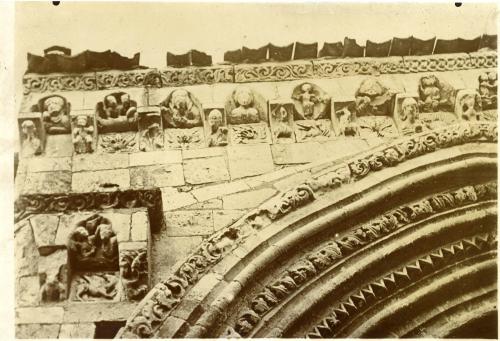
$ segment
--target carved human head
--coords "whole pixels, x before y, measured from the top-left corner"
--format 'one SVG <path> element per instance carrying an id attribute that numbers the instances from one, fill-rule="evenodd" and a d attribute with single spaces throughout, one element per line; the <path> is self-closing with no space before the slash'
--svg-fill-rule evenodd
<path id="1" fill-rule="evenodd" d="M 188 108 L 188 104 L 190 101 L 189 94 L 186 90 L 182 89 L 178 89 L 174 91 L 173 91 L 171 99 L 172 105 L 173 103 L 174 108 L 180 109 L 184 109 L 184 110 Z"/>
<path id="2" fill-rule="evenodd" d="M 305 83 L 301 86 L 301 90 L 305 93 L 309 93 L 312 89 L 312 85 L 309 83 Z"/>
<path id="3" fill-rule="evenodd" d="M 36 128 L 34 123 L 30 120 L 26 120 L 22 122 L 21 126 L 23 134 L 27 135 L 28 136 L 33 136 L 36 132 Z"/>
<path id="4" fill-rule="evenodd" d="M 412 97 L 408 97 L 403 100 L 403 101 L 401 105 L 401 112 L 400 116 L 403 121 L 407 120 L 408 119 L 412 122 L 415 120 L 418 106 L 417 105 L 417 101 Z"/>
<path id="5" fill-rule="evenodd" d="M 236 103 L 244 107 L 251 106 L 254 100 L 253 94 L 252 92 L 249 88 L 245 87 L 239 87 L 235 92 L 234 99 Z"/>
<path id="6" fill-rule="evenodd" d="M 147 130 L 149 134 L 155 134 L 160 130 L 160 126 L 159 123 L 155 122 L 153 122 L 148 126 L 148 130 Z"/>
<path id="7" fill-rule="evenodd" d="M 86 127 L 88 123 L 88 117 L 85 115 L 80 115 L 76 117 L 76 125 L 80 127 Z"/>
<path id="8" fill-rule="evenodd" d="M 105 98 L 104 105 L 105 103 L 105 107 L 111 108 L 115 108 L 117 105 L 117 101 L 115 97 L 116 96 L 111 95 L 107 95 Z"/>
<path id="9" fill-rule="evenodd" d="M 108 241 L 111 237 L 115 236 L 115 234 L 110 224 L 101 224 L 98 226 L 100 239 L 103 241 Z"/>
<path id="10" fill-rule="evenodd" d="M 438 87 L 439 83 L 439 81 L 435 75 L 430 75 L 422 77 L 420 81 L 421 87 L 425 89 L 427 87 Z"/>
<path id="11" fill-rule="evenodd" d="M 274 115 L 276 118 L 278 120 L 282 122 L 286 122 L 288 117 L 288 113 L 284 105 L 280 105 L 275 112 Z"/>
<path id="12" fill-rule="evenodd" d="M 86 228 L 82 226 L 78 226 L 73 232 L 71 236 L 71 239 L 78 242 L 87 241 L 89 236 L 89 234 Z"/>
<path id="13" fill-rule="evenodd" d="M 58 96 L 53 96 L 46 99 L 43 106 L 44 107 L 44 111 L 48 112 L 50 116 L 50 120 L 54 123 L 56 123 L 60 122 L 64 113 L 64 106 L 65 102 L 64 102 L 63 98 L 62 98 Z"/>
<path id="14" fill-rule="evenodd" d="M 122 104 L 125 104 L 130 102 L 130 95 L 125 93 L 120 96 L 120 100 Z"/>
<path id="15" fill-rule="evenodd" d="M 209 125 L 214 128 L 217 128 L 221 126 L 222 124 L 223 117 L 221 112 L 217 109 L 212 109 L 214 110 L 211 110 L 208 116 Z"/>
<path id="16" fill-rule="evenodd" d="M 462 112 L 462 118 L 466 120 L 475 119 L 476 119 L 477 111 L 481 110 L 481 99 L 479 95 L 480 94 L 476 94 L 468 93 L 470 94 L 466 94 L 460 99 L 460 103 Z"/>
<path id="17" fill-rule="evenodd" d="M 357 92 L 357 96 L 366 96 L 371 97 L 383 95 L 386 91 L 386 88 L 375 78 L 373 77 L 365 79 L 361 84 Z"/>

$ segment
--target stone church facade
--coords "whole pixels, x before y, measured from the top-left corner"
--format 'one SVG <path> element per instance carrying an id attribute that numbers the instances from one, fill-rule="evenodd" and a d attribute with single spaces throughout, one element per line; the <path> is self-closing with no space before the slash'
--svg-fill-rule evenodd
<path id="1" fill-rule="evenodd" d="M 164 70 L 139 67 L 139 56 L 129 59 L 110 53 L 84 53 L 73 57 L 67 49 L 55 46 L 42 57 L 30 55 L 18 117 L 20 148 L 15 180 L 16 337 L 21 338 L 132 338 L 301 337 L 316 338 L 351 337 L 497 337 L 496 225 L 497 215 L 497 37 L 485 35 L 471 42 L 463 39 L 422 41 L 412 38 L 360 46 L 347 38 L 343 45 L 326 44 L 318 55 L 317 46 L 297 43 L 281 48 L 271 45 L 255 50 L 243 49 L 226 53 L 227 64 L 211 65 L 211 57 L 194 50 L 184 56 L 169 55 Z"/>

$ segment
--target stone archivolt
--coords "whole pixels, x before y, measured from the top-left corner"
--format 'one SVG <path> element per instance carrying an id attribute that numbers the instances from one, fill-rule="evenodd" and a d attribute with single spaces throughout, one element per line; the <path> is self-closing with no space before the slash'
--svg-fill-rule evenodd
<path id="1" fill-rule="evenodd" d="M 136 313 L 129 320 L 121 336 L 126 337 L 135 335 L 141 337 L 151 337 L 169 314 L 181 301 L 186 292 L 190 288 L 212 267 L 227 255 L 255 231 L 261 230 L 289 213 L 314 201 L 325 193 L 330 192 L 346 183 L 356 182 L 371 173 L 376 172 L 388 167 L 393 167 L 408 160 L 445 148 L 477 141 L 496 142 L 496 123 L 472 122 L 447 127 L 434 131 L 415 135 L 410 138 L 395 141 L 390 145 L 370 152 L 365 156 L 354 159 L 336 167 L 331 171 L 324 171 L 320 174 L 311 176 L 309 180 L 262 205 L 226 229 L 222 230 L 203 242 L 193 254 L 175 272 L 173 276 L 157 285 L 138 306 Z M 454 200 L 471 200 L 474 196 L 474 189 L 469 188 L 464 192 L 459 191 L 451 196 L 436 196 L 430 205 L 431 210 L 446 205 Z M 292 287 L 292 282 L 281 283 L 284 289 Z M 368 236 L 374 232 L 370 229 L 359 231 Z M 336 248 L 331 246 L 330 255 L 337 255 Z M 266 306 L 262 305 L 258 309 L 263 312 Z M 478 189 L 482 193 L 486 193 L 490 190 Z M 349 245 L 349 240 L 345 240 L 345 245 Z M 324 258 L 318 257 L 319 263 Z M 314 272 L 314 267 L 309 270 Z"/>

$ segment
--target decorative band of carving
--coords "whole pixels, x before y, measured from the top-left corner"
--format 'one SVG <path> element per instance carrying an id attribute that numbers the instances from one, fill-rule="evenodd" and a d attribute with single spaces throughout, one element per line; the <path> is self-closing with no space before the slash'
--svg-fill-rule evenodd
<path id="1" fill-rule="evenodd" d="M 491 182 L 474 186 L 467 186 L 454 191 L 438 194 L 398 208 L 388 212 L 349 232 L 345 235 L 327 243 L 321 247 L 303 257 L 282 274 L 275 281 L 268 285 L 251 300 L 249 306 L 237 317 L 233 331 L 244 337 L 248 336 L 259 321 L 275 306 L 284 300 L 304 284 L 317 276 L 346 256 L 379 239 L 407 225 L 424 219 L 430 216 L 459 207 L 487 200 L 496 199 L 497 191 L 497 182 Z"/>
<path id="2" fill-rule="evenodd" d="M 465 238 L 443 247 L 436 249 L 429 253 L 418 258 L 414 261 L 361 288 L 337 305 L 326 318 L 322 319 L 305 337 L 310 338 L 330 338 L 335 337 L 339 327 L 344 324 L 356 314 L 399 289 L 406 286 L 410 283 L 418 280 L 428 274 L 436 271 L 447 265 L 496 248 L 497 240 L 496 232 L 489 232 L 475 235 L 471 237 Z"/>
<path id="3" fill-rule="evenodd" d="M 497 142 L 497 128 L 496 123 L 488 122 L 467 122 L 456 125 L 394 141 L 392 144 L 361 158 L 350 161 L 329 172 L 313 176 L 301 184 L 265 203 L 250 213 L 243 219 L 216 233 L 204 241 L 188 259 L 176 270 L 172 276 L 158 284 L 140 304 L 134 314 L 127 322 L 122 337 L 135 337 L 147 338 L 152 336 L 175 306 L 179 303 L 185 292 L 189 288 L 211 267 L 216 264 L 234 248 L 244 241 L 247 237 L 290 212 L 311 202 L 323 192 L 334 190 L 346 183 L 354 182 L 372 172 L 393 166 L 418 156 L 456 145 L 479 141 L 492 142 Z"/>
<path id="4" fill-rule="evenodd" d="M 335 78 L 347 76 L 381 74 L 413 73 L 424 72 L 451 71 L 481 68 L 497 68 L 497 53 L 493 51 L 467 54 L 463 53 L 400 57 L 368 58 L 312 60 L 297 61 L 269 64 L 248 64 L 226 65 L 207 67 L 168 68 L 155 71 L 159 78 L 157 86 L 163 87 L 201 84 L 276 81 L 284 81 L 308 78 Z M 105 89 L 151 86 L 146 76 L 152 69 L 145 70 L 121 71 L 111 71 L 72 75 L 61 74 L 43 75 L 28 74 L 24 76 L 23 81 L 25 94 L 32 92 L 80 91 Z"/>
<path id="5" fill-rule="evenodd" d="M 116 191 L 108 192 L 74 193 L 52 194 L 43 194 L 23 195 L 19 196 L 14 205 L 16 222 L 30 214 L 68 212 L 74 211 L 99 210 L 114 208 L 129 208 L 148 207 L 151 220 L 156 221 L 163 221 L 161 191 L 158 187 L 152 189 Z M 161 218 L 160 220 L 152 220 L 154 219 Z"/>

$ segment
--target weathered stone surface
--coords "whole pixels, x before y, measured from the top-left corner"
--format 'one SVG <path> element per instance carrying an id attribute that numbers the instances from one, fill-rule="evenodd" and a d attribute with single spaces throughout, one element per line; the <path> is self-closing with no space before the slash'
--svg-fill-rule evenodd
<path id="1" fill-rule="evenodd" d="M 242 217 L 245 212 L 246 211 L 240 210 L 214 210 L 213 212 L 214 226 L 214 231 L 217 231 L 223 228 L 228 226 L 235 221 Z"/>
<path id="2" fill-rule="evenodd" d="M 50 194 L 48 193 L 61 193 L 70 191 L 71 187 L 71 182 L 72 176 L 71 172 L 57 171 L 59 172 L 52 172 L 30 173 L 27 174 L 24 185 L 22 189 L 22 194 L 35 193 L 39 194 L 42 193 Z"/>
<path id="3" fill-rule="evenodd" d="M 280 191 L 285 191 L 289 189 L 294 184 L 296 184 L 306 180 L 310 177 L 310 173 L 307 171 L 302 171 L 304 172 L 297 173 L 289 177 L 283 179 L 274 183 L 273 186 Z"/>
<path id="4" fill-rule="evenodd" d="M 45 148 L 45 157 L 65 157 L 72 156 L 73 152 L 73 148 L 71 136 L 72 135 L 66 134 L 62 135 L 48 135 Z"/>
<path id="5" fill-rule="evenodd" d="M 150 258 L 148 243 L 146 242 L 130 242 L 120 243 L 119 247 L 120 280 L 124 299 L 131 301 L 136 301 L 141 299 L 149 292 Z"/>
<path id="6" fill-rule="evenodd" d="M 239 193 L 230 195 L 223 197 L 223 209 L 241 209 L 257 207 L 261 203 L 275 194 L 277 190 L 270 188 L 264 188 L 262 189 Z"/>
<path id="7" fill-rule="evenodd" d="M 155 187 L 178 186 L 184 185 L 184 178 L 182 164 L 171 164 L 169 165 L 161 165 L 149 166 L 135 167 L 130 169 L 131 187 Z"/>
<path id="8" fill-rule="evenodd" d="M 160 330 L 160 335 L 165 338 L 171 338 L 178 337 L 178 335 L 186 331 L 188 328 L 187 322 L 183 320 L 173 316 L 169 316 L 164 322 L 161 327 Z"/>
<path id="9" fill-rule="evenodd" d="M 163 164 L 182 163 L 182 154 L 180 150 L 171 150 L 169 151 L 157 151 L 136 153 L 130 154 L 130 167 L 141 166 L 153 165 L 158 164 Z"/>
<path id="10" fill-rule="evenodd" d="M 69 214 L 64 214 L 60 216 L 59 226 L 56 234 L 55 243 L 57 245 L 67 245 L 68 241 L 69 235 L 76 227 L 77 223 L 91 216 L 94 212 L 77 212 Z"/>
<path id="11" fill-rule="evenodd" d="M 192 184 L 199 184 L 229 180 L 229 175 L 225 159 L 222 157 L 210 157 L 212 158 L 196 159 L 187 160 L 183 162 L 184 168 L 184 173 L 186 182 Z"/>
<path id="12" fill-rule="evenodd" d="M 131 235 L 131 241 L 148 241 L 148 233 L 150 229 L 148 215 L 146 211 L 142 211 L 140 212 L 136 212 L 132 214 Z"/>
<path id="13" fill-rule="evenodd" d="M 222 209 L 222 199 L 211 199 L 201 202 L 185 207 L 185 209 L 201 210 L 206 209 Z"/>
<path id="14" fill-rule="evenodd" d="M 29 220 L 25 220 L 16 225 L 14 253 L 16 261 L 15 266 L 17 276 L 23 276 L 36 275 L 38 270 L 38 258 L 39 254 L 37 249 L 32 230 Z"/>
<path id="15" fill-rule="evenodd" d="M 120 283 L 120 277 L 119 272 L 79 272 L 72 275 L 71 281 L 70 298 L 71 304 L 75 304 L 72 302 L 116 302 L 120 301 L 122 296 L 123 296 Z"/>
<path id="16" fill-rule="evenodd" d="M 202 242 L 202 236 L 178 237 L 170 237 L 163 230 L 162 233 L 152 235 L 153 240 L 151 253 L 152 267 L 155 271 L 150 275 L 152 285 L 157 283 L 167 274 L 171 273 L 173 267 L 176 263 L 185 259 L 188 255 L 193 250 Z M 170 251 L 165 253 L 165 250 L 169 250 Z"/>
<path id="17" fill-rule="evenodd" d="M 43 172 L 64 171 L 71 171 L 72 167 L 72 159 L 69 157 L 64 157 L 50 158 L 47 157 L 43 158 L 30 158 L 27 164 L 27 172 Z"/>
<path id="18" fill-rule="evenodd" d="M 271 148 L 273 156 L 273 159 L 276 164 L 297 164 L 308 163 L 317 160 L 321 157 L 320 150 L 320 142 L 303 142 L 305 143 L 287 144 L 280 144 L 272 145 Z"/>
<path id="19" fill-rule="evenodd" d="M 116 170 L 107 170 L 84 172 L 73 173 L 72 190 L 76 192 L 110 191 L 128 189 L 130 186 L 130 177 L 128 169 L 118 169 Z"/>
<path id="20" fill-rule="evenodd" d="M 54 339 L 58 338 L 59 333 L 60 329 L 60 324 L 16 324 L 15 337 L 18 339 Z"/>
<path id="21" fill-rule="evenodd" d="M 168 236 L 182 236 L 205 235 L 211 234 L 213 231 L 213 223 L 212 212 L 208 211 L 177 211 L 173 212 L 165 212 L 165 218 L 167 233 Z"/>
<path id="22" fill-rule="evenodd" d="M 59 336 L 60 339 L 70 338 L 85 339 L 94 339 L 96 326 L 94 323 L 79 323 L 77 324 L 63 324 L 60 329 Z"/>
<path id="23" fill-rule="evenodd" d="M 135 132 L 123 132 L 119 133 L 112 133 L 100 134 L 98 135 L 97 152 L 100 153 L 137 153 L 138 149 L 138 134 Z"/>
<path id="24" fill-rule="evenodd" d="M 85 171 L 106 170 L 114 169 L 125 168 L 129 166 L 129 155 L 121 153 L 111 154 L 112 153 L 99 154 L 91 154 L 75 155 L 73 158 L 73 172 Z"/>
<path id="25" fill-rule="evenodd" d="M 131 213 L 107 212 L 102 212 L 101 215 L 111 221 L 113 231 L 116 233 L 117 241 L 119 242 L 126 241 L 130 241 L 131 221 Z"/>
<path id="26" fill-rule="evenodd" d="M 68 265 L 68 253 L 66 249 L 59 249 L 46 256 L 42 256 L 39 258 L 38 269 L 38 274 L 40 281 L 40 297 L 42 302 L 58 302 L 64 300 L 68 297 L 69 274 Z"/>
<path id="27" fill-rule="evenodd" d="M 201 202 L 210 199 L 225 195 L 234 193 L 242 191 L 249 189 L 249 186 L 245 182 L 241 181 L 237 181 L 233 182 L 225 183 L 215 185 L 198 188 L 192 191 L 192 193 L 197 200 Z"/>
<path id="28" fill-rule="evenodd" d="M 17 308 L 15 312 L 16 320 L 16 324 L 45 323 L 49 324 L 52 323 L 62 323 L 64 315 L 64 311 L 63 307 L 54 307 L 31 307 Z"/>
<path id="29" fill-rule="evenodd" d="M 178 189 L 171 187 L 161 187 L 162 197 L 163 209 L 166 211 L 174 210 L 186 206 L 191 205 L 196 202 L 196 200 L 191 193 L 187 192 L 179 192 Z"/>
<path id="30" fill-rule="evenodd" d="M 228 155 L 230 175 L 232 179 L 262 174 L 274 170 L 274 165 L 269 145 L 265 144 L 259 145 L 237 146 L 228 147 Z"/>
<path id="31" fill-rule="evenodd" d="M 16 284 L 16 304 L 19 306 L 35 306 L 39 305 L 40 301 L 40 291 L 39 276 L 27 276 L 19 278 Z"/>
<path id="32" fill-rule="evenodd" d="M 59 222 L 59 215 L 53 214 L 38 214 L 31 217 L 30 221 L 33 231 L 35 242 L 41 255 L 45 255 L 49 253 L 54 249 L 50 247 L 55 245 L 55 239 L 58 226 Z"/>
<path id="33" fill-rule="evenodd" d="M 198 158 L 212 157 L 219 156 L 224 156 L 226 148 L 222 147 L 210 147 L 210 148 L 188 149 L 182 150 L 182 156 L 184 160 Z"/>
<path id="34" fill-rule="evenodd" d="M 111 321 L 125 321 L 130 315 L 135 308 L 137 303 L 123 302 L 115 302 L 111 303 L 107 302 L 88 302 L 84 303 L 76 303 L 68 305 L 65 310 L 64 318 L 59 320 L 60 323 L 81 323 L 88 322 Z"/>

